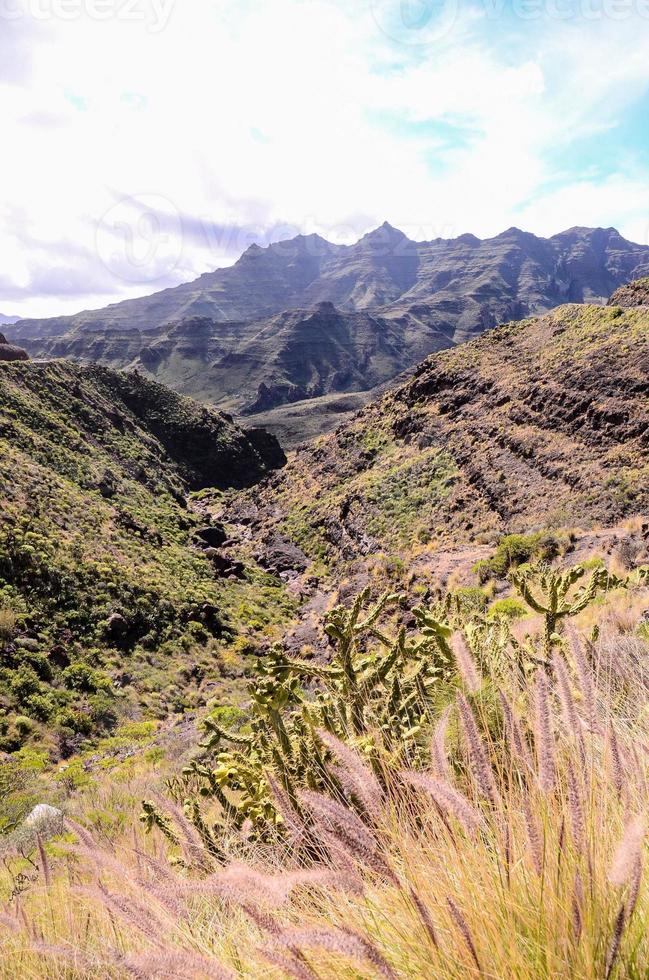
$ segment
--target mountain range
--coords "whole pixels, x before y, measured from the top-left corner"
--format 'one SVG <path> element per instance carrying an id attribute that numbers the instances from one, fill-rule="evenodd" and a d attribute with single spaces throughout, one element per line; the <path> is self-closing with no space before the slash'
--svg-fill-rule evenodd
<path id="1" fill-rule="evenodd" d="M 67 317 L 20 321 L 6 330 L 9 338 L 39 358 L 66 358 L 137 370 L 182 392 L 240 416 L 250 416 L 291 444 L 331 428 L 430 353 L 459 344 L 502 322 L 542 314 L 565 302 L 604 304 L 615 288 L 649 273 L 649 247 L 628 242 L 614 229 L 574 228 L 546 239 L 512 228 L 493 238 L 481 240 L 472 235 L 416 243 L 386 223 L 353 245 L 334 245 L 313 234 L 263 247 L 252 245 L 232 267 L 208 273 L 192 282 L 142 298 Z"/>

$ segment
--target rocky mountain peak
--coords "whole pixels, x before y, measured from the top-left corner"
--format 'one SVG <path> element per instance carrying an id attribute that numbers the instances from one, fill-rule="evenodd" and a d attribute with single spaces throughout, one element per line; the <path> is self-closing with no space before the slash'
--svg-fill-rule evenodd
<path id="1" fill-rule="evenodd" d="M 405 234 L 401 231 L 385 221 L 382 225 L 365 235 L 358 244 L 366 247 L 383 249 L 384 248 L 392 248 L 397 245 L 401 245 L 409 240 Z"/>

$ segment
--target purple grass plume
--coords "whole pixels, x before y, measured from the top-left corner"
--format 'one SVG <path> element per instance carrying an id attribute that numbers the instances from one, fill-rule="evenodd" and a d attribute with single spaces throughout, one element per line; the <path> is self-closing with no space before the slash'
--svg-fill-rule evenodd
<path id="1" fill-rule="evenodd" d="M 473 713 L 468 702 L 463 694 L 459 692 L 457 700 L 472 772 L 480 794 L 488 800 L 495 809 L 498 799 L 498 793 L 488 755 L 478 730 Z"/>
<path id="2" fill-rule="evenodd" d="M 467 690 L 471 693 L 477 693 L 481 688 L 483 681 L 473 657 L 472 653 L 464 636 L 461 632 L 457 631 L 452 636 L 450 643 L 458 672 Z"/>
<path id="3" fill-rule="evenodd" d="M 381 814 L 384 801 L 384 795 L 382 787 L 372 770 L 364 761 L 359 752 L 344 743 L 334 735 L 323 729 L 319 729 L 317 734 L 321 741 L 339 761 L 340 767 L 337 771 L 337 775 L 342 778 L 343 785 L 345 789 L 349 788 L 363 806 L 368 815 L 374 819 L 378 819 Z"/>
<path id="4" fill-rule="evenodd" d="M 445 814 L 454 818 L 462 827 L 467 835 L 472 836 L 485 827 L 485 823 L 481 813 L 472 805 L 468 799 L 453 786 L 450 782 L 433 777 L 426 774 L 412 771 L 403 771 L 400 773 L 402 780 L 417 789 L 422 790 L 434 800 L 437 805 Z"/>
<path id="5" fill-rule="evenodd" d="M 542 790 L 546 795 L 552 792 L 556 779 L 555 744 L 552 729 L 552 717 L 549 686 L 545 669 L 541 668 L 537 671 L 534 692 L 534 731 L 536 747 L 539 784 Z"/>
<path id="6" fill-rule="evenodd" d="M 638 863 L 642 856 L 642 850 L 647 829 L 646 817 L 642 814 L 632 818 L 627 822 L 623 836 L 614 854 L 609 873 L 609 881 L 617 887 L 621 887 L 629 882 Z"/>
<path id="7" fill-rule="evenodd" d="M 455 902 L 449 897 L 447 900 L 447 904 L 454 922 L 464 941 L 479 972 L 482 973 L 482 969 L 470 929 L 462 912 Z"/>

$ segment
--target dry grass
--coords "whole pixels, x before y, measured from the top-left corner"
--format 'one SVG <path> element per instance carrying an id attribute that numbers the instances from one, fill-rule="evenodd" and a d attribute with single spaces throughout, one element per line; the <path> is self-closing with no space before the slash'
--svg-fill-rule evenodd
<path id="1" fill-rule="evenodd" d="M 64 856 L 54 848 L 37 862 L 40 885 L 5 908 L 2 977 L 82 980 L 99 977 L 153 977 L 450 978 L 645 978 L 649 973 L 649 887 L 644 870 L 646 817 L 649 806 L 648 682 L 640 649 L 612 633 L 593 651 L 582 639 L 555 653 L 552 671 L 509 683 L 503 692 L 470 671 L 473 694 L 461 695 L 434 735 L 435 773 L 391 773 L 382 788 L 353 750 L 331 742 L 336 764 L 359 808 L 310 793 L 301 797 L 311 816 L 307 826 L 294 826 L 289 838 L 251 847 L 243 837 L 231 838 L 232 863 L 222 868 L 202 852 L 198 835 L 178 824 L 182 846 L 171 863 L 161 840 L 132 830 L 100 845 L 81 828 L 71 827 L 77 842 Z M 494 701 L 502 705 L 494 723 Z"/>
<path id="2" fill-rule="evenodd" d="M 5 642 L 12 639 L 17 623 L 17 617 L 13 610 L 7 607 L 0 607 L 0 640 Z"/>

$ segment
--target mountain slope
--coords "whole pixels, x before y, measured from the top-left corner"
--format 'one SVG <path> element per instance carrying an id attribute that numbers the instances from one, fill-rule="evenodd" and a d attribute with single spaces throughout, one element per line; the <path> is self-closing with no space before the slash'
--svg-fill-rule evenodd
<path id="1" fill-rule="evenodd" d="M 407 383 L 370 405 L 328 437 L 299 450 L 286 468 L 246 502 L 233 500 L 228 518 L 235 523 L 245 513 L 246 526 L 263 539 L 278 533 L 297 544 L 314 559 L 336 568 L 342 557 L 354 563 L 361 554 L 380 553 L 408 558 L 421 551 L 433 558 L 438 550 L 490 539 L 499 534 L 545 527 L 610 525 L 630 514 L 649 513 L 649 314 L 648 309 L 567 305 L 538 318 L 502 326 L 463 346 L 433 356 L 420 365 Z"/>
<path id="2" fill-rule="evenodd" d="M 59 751 L 66 752 L 80 738 L 112 725 L 118 715 L 142 713 L 159 716 L 193 699 L 199 679 L 218 673 L 218 644 L 236 627 L 231 610 L 262 593 L 259 583 L 228 581 L 206 554 L 191 546 L 198 518 L 187 506 L 187 490 L 217 484 L 224 488 L 251 484 L 283 459 L 270 437 L 251 437 L 223 416 L 134 375 L 121 376 L 104 368 L 80 368 L 71 364 L 2 363 L 0 369 L 0 748 L 12 751 L 43 725 Z"/>

